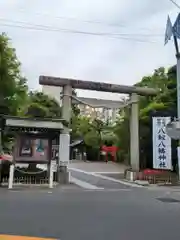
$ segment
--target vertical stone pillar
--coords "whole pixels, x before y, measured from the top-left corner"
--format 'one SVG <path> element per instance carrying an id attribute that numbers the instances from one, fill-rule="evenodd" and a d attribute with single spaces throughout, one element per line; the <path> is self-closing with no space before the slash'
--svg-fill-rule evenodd
<path id="1" fill-rule="evenodd" d="M 53 188 L 53 167 L 52 162 L 51 160 L 49 167 L 49 188 Z"/>
<path id="2" fill-rule="evenodd" d="M 70 143 L 70 138 L 69 131 L 71 116 L 71 103 L 72 87 L 69 85 L 67 85 L 63 87 L 62 109 L 62 119 L 66 120 L 69 124 L 69 126 L 63 129 L 59 137 L 59 152 L 58 171 L 58 180 L 60 183 L 64 183 L 64 184 L 69 182 L 69 177 L 68 168 L 70 151 L 69 147 Z"/>
<path id="3" fill-rule="evenodd" d="M 134 93 L 131 96 L 130 100 L 131 102 L 130 121 L 130 160 L 131 166 L 133 171 L 139 171 L 139 117 L 138 100 L 138 95 Z"/>
<path id="4" fill-rule="evenodd" d="M 72 91 L 72 86 L 68 85 L 67 85 L 63 87 L 63 91 L 62 104 L 62 118 L 66 120 L 68 122 L 70 122 L 71 116 L 71 106 L 72 108 L 71 104 L 72 106 L 71 101 L 72 103 L 71 99 Z M 65 133 L 69 133 L 69 131 L 68 130 L 63 130 L 67 132 Z"/>
<path id="5" fill-rule="evenodd" d="M 12 189 L 13 187 L 14 173 L 15 165 L 13 164 L 10 165 L 9 176 L 8 189 Z"/>

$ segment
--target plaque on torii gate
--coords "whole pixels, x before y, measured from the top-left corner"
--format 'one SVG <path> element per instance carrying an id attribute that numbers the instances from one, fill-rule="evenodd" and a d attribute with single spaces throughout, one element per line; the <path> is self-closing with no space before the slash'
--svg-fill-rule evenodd
<path id="1" fill-rule="evenodd" d="M 64 120 L 60 119 L 53 119 L 27 118 L 7 116 L 1 116 L 3 121 L 2 131 L 5 133 L 9 133 L 13 134 L 14 138 L 14 144 L 12 154 L 13 155 L 12 162 L 10 166 L 9 177 L 9 182 L 8 187 L 11 189 L 13 186 L 14 172 L 16 164 L 22 164 L 26 163 L 31 164 L 47 164 L 47 170 L 49 181 L 49 187 L 52 188 L 53 186 L 53 181 L 54 175 L 53 177 L 52 162 L 52 141 L 55 139 L 59 139 L 60 132 L 64 129 L 66 124 Z"/>

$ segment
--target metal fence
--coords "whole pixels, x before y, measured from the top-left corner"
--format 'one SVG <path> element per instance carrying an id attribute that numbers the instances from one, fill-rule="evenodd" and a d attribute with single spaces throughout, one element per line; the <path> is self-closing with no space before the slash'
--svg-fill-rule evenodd
<path id="1" fill-rule="evenodd" d="M 36 179 L 34 176 L 25 176 L 21 177 L 15 177 L 14 180 L 13 184 L 24 185 L 42 185 L 47 184 L 49 183 L 49 179 L 48 177 Z M 7 177 L 6 177 L 2 179 L 2 185 L 7 184 L 8 184 L 8 182 L 9 178 Z"/>
<path id="2" fill-rule="evenodd" d="M 177 184 L 178 182 L 178 178 L 177 174 L 170 172 L 169 172 L 162 174 L 163 173 L 159 174 L 144 174 L 142 173 L 138 176 L 138 180 L 143 180 L 147 181 L 151 184 Z"/>

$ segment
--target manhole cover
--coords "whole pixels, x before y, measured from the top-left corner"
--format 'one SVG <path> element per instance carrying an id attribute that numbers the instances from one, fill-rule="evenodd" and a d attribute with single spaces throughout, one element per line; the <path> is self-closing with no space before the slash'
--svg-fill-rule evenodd
<path id="1" fill-rule="evenodd" d="M 180 200 L 175 199 L 171 198 L 157 198 L 157 200 L 158 200 L 165 203 L 180 203 Z"/>

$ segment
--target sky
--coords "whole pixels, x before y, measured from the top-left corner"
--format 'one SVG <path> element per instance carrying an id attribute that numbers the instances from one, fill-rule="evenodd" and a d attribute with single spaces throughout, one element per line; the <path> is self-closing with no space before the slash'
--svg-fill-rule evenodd
<path id="1" fill-rule="evenodd" d="M 164 34 L 168 13 L 174 23 L 179 9 L 168 0 L 95 0 L 9 0 L 0 0 L 0 32 L 6 32 L 11 39 L 13 45 L 16 49 L 18 58 L 22 64 L 22 72 L 28 80 L 28 84 L 31 89 L 40 89 L 39 83 L 39 75 L 45 75 L 112 83 L 126 85 L 132 85 L 141 80 L 143 76 L 152 74 L 155 69 L 163 66 L 167 68 L 176 62 L 174 46 L 172 41 L 164 47 Z M 119 95 L 86 91 L 78 91 L 78 95 L 84 97 L 91 97 L 113 99 L 119 99 Z"/>

